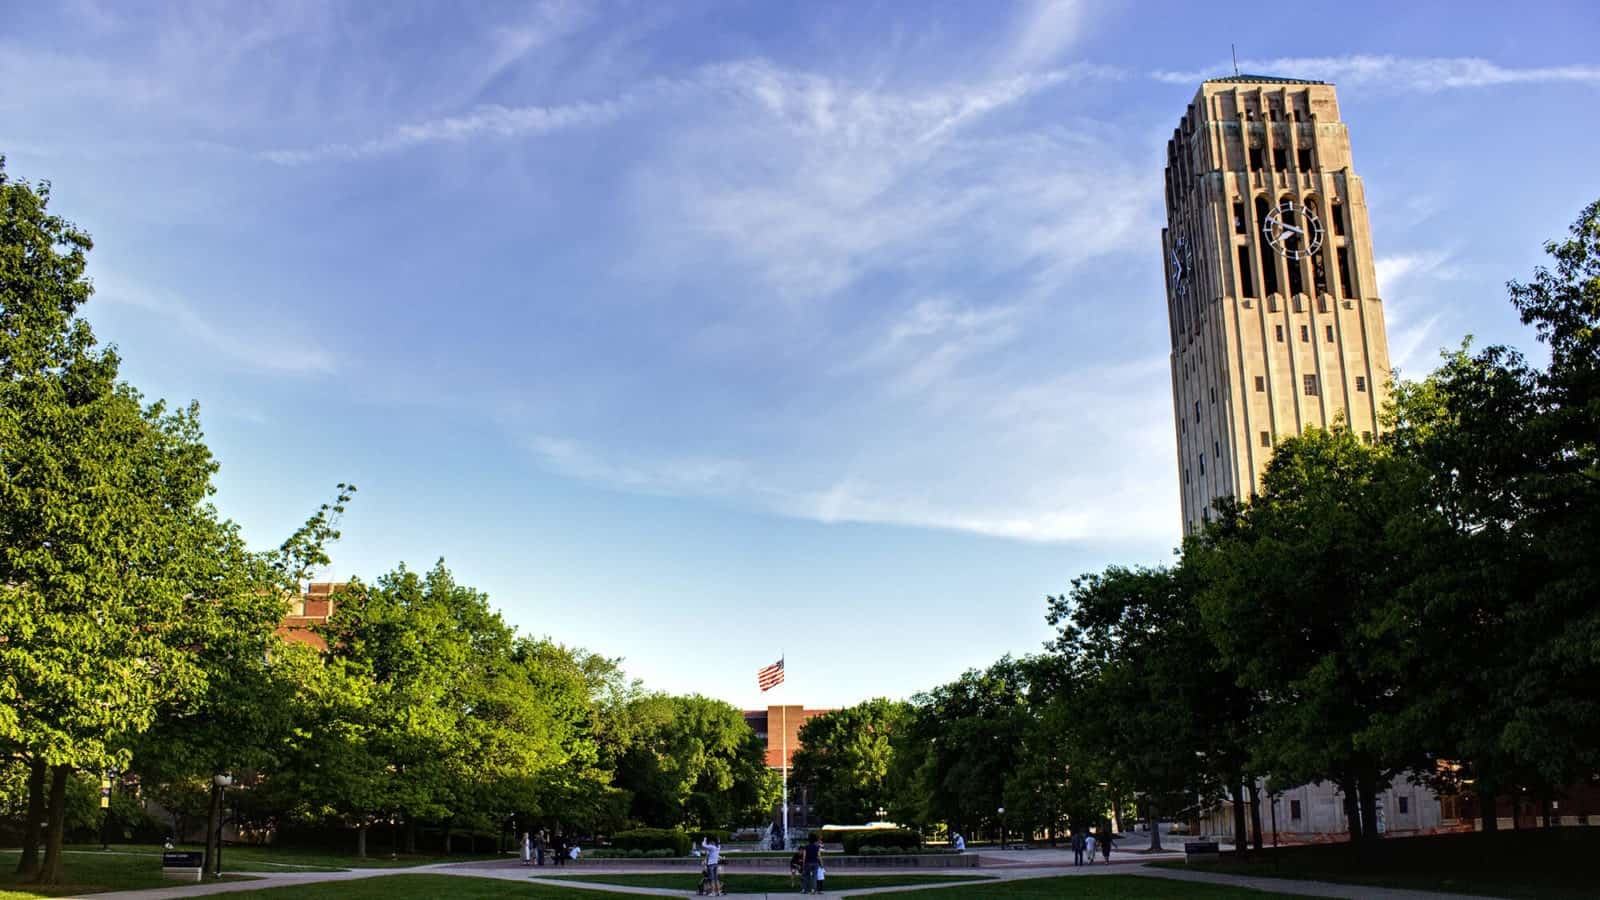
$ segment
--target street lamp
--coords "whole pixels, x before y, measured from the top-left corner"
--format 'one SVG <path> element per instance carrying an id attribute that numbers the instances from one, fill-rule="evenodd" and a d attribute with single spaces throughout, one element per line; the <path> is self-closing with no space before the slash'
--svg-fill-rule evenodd
<path id="1" fill-rule="evenodd" d="M 880 805 L 876 810 L 876 815 L 879 822 L 884 821 L 886 816 L 886 809 Z"/>
<path id="2" fill-rule="evenodd" d="M 223 841 L 223 823 L 224 819 L 222 812 L 225 808 L 225 789 L 233 784 L 232 776 L 224 773 L 220 773 L 213 776 L 213 782 L 219 792 L 218 806 L 219 812 L 218 826 L 216 834 L 216 851 L 214 857 L 214 876 L 220 878 L 222 874 L 221 852 Z"/>
<path id="3" fill-rule="evenodd" d="M 1001 818 L 1001 823 L 1002 829 L 1001 833 L 1000 848 L 1002 850 L 1006 849 L 1006 843 L 1005 808 L 1002 806 L 997 809 L 997 812 Z"/>

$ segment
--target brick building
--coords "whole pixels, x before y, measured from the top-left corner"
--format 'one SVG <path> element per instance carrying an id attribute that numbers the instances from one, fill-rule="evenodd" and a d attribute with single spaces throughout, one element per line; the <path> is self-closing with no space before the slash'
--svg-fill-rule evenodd
<path id="1" fill-rule="evenodd" d="M 785 735 L 787 730 L 787 749 L 791 767 L 794 754 L 800 747 L 799 731 L 805 721 L 831 711 L 824 709 L 808 709 L 801 705 L 773 705 L 764 710 L 744 710 L 745 721 L 766 744 L 766 761 L 769 769 L 781 769 L 784 763 Z M 808 788 L 791 781 L 789 799 L 789 821 L 791 833 L 824 824 L 814 820 Z M 774 825 L 780 823 L 783 817 L 781 808 L 775 808 L 773 814 Z"/>
<path id="2" fill-rule="evenodd" d="M 335 603 L 333 593 L 345 583 L 331 582 L 313 582 L 308 585 L 305 594 L 291 601 L 286 615 L 278 629 L 278 634 L 288 641 L 308 644 L 320 650 L 326 649 L 326 641 L 312 629 L 326 623 L 333 611 Z"/>

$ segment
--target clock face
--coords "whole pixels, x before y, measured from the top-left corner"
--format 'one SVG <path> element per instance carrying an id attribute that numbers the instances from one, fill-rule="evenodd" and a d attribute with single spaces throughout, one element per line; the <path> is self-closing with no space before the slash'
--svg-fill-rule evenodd
<path id="1" fill-rule="evenodd" d="M 1323 226 L 1312 210 L 1292 201 L 1287 201 L 1271 211 L 1263 224 L 1263 232 L 1270 246 L 1283 256 L 1296 260 L 1309 257 L 1320 248 L 1323 238 Z"/>
<path id="2" fill-rule="evenodd" d="M 1169 255 L 1173 281 L 1176 292 L 1181 295 L 1187 292 L 1192 271 L 1192 252 L 1185 237 L 1179 234 L 1174 240 Z"/>

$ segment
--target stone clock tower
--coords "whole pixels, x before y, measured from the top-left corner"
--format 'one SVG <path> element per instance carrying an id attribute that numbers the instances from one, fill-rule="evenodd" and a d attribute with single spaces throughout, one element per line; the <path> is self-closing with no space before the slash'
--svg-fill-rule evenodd
<path id="1" fill-rule="evenodd" d="M 1171 367 L 1184 532 L 1194 532 L 1212 515 L 1212 501 L 1225 496 L 1247 497 L 1253 491 L 1276 443 L 1311 426 L 1327 427 L 1341 420 L 1364 439 L 1376 434 L 1390 371 L 1382 302 L 1378 295 L 1363 184 L 1352 168 L 1348 129 L 1340 119 L 1334 86 L 1321 82 L 1243 75 L 1204 82 L 1168 144 L 1165 177 L 1167 225 L 1162 234 L 1171 339 Z"/>

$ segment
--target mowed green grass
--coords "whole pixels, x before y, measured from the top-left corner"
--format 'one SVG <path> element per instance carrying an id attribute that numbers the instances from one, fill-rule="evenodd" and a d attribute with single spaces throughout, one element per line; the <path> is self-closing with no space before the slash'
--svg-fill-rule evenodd
<path id="1" fill-rule="evenodd" d="M 1244 875 L 1514 898 L 1569 900 L 1600 897 L 1593 860 L 1600 855 L 1600 829 L 1564 828 L 1388 838 L 1367 845 L 1339 844 L 1292 847 L 1265 851 L 1240 861 L 1225 853 L 1219 862 L 1206 865 L 1209 871 Z M 1155 865 L 1182 869 L 1183 863 L 1154 863 Z"/>
<path id="2" fill-rule="evenodd" d="M 1297 896 L 1236 887 L 1131 875 L 1086 875 L 1014 880 L 970 886 L 961 886 L 893 893 L 893 898 L 923 898 L 927 900 L 1195 900 L 1223 900 L 1228 897 L 1243 900 L 1278 900 Z"/>
<path id="3" fill-rule="evenodd" d="M 892 895 L 896 898 L 925 898 L 929 900 L 1192 900 L 1228 900 L 1277 900 L 1294 896 L 1148 877 L 1116 875 L 1112 876 L 1075 876 L 1007 881 L 910 891 Z M 431 900 L 445 896 L 454 900 L 571 900 L 576 897 L 591 900 L 604 894 L 580 888 L 461 876 L 421 874 L 405 874 L 233 893 L 229 897 L 291 897 L 312 900 Z M 849 889 L 828 891 L 833 896 L 849 896 Z M 730 885 L 730 896 L 741 889 Z"/>
<path id="4" fill-rule="evenodd" d="M 18 850 L 0 851 L 0 900 L 29 900 L 33 898 L 98 893 L 106 891 L 189 885 L 196 883 L 162 880 L 159 855 L 143 853 L 102 852 L 97 848 L 92 851 L 68 851 L 64 858 L 68 884 L 52 886 L 36 886 L 23 883 L 14 872 L 20 855 Z M 246 876 L 237 876 L 229 880 L 241 880 Z"/>
<path id="5" fill-rule="evenodd" d="M 988 880 L 989 876 L 914 874 L 881 874 L 863 875 L 830 873 L 822 885 L 828 893 L 882 887 L 944 884 Z M 554 880 L 637 887 L 650 887 L 691 891 L 696 890 L 702 878 L 698 872 L 673 873 L 586 874 L 554 876 Z M 724 890 L 729 893 L 770 893 L 799 892 L 798 880 L 791 881 L 789 874 L 729 872 L 725 871 L 722 879 Z"/>

